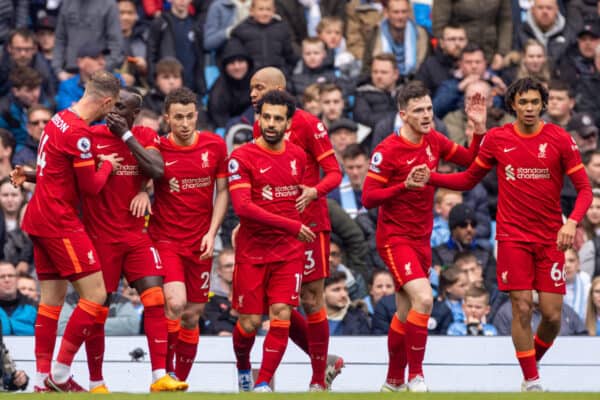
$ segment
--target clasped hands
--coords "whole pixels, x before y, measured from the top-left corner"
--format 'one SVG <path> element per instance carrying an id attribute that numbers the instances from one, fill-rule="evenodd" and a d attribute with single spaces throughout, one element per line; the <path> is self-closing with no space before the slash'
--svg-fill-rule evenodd
<path id="1" fill-rule="evenodd" d="M 405 185 L 407 189 L 416 189 L 425 187 L 425 186 L 429 180 L 430 176 L 430 171 L 429 167 L 425 164 L 421 164 L 414 167 L 413 168 L 408 175 L 405 181 Z"/>

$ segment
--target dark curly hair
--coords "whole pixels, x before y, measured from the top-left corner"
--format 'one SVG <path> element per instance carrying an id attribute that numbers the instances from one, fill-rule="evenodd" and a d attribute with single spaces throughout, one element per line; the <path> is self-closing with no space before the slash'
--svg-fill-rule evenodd
<path id="1" fill-rule="evenodd" d="M 524 93 L 531 90 L 539 92 L 542 100 L 542 107 L 541 114 L 546 110 L 548 102 L 548 92 L 545 86 L 539 81 L 529 77 L 525 77 L 514 82 L 509 86 L 505 95 L 505 107 L 512 115 L 516 115 L 516 113 L 512 107 L 515 99 L 516 95 Z"/>
<path id="2" fill-rule="evenodd" d="M 262 111 L 263 104 L 276 105 L 280 105 L 287 106 L 287 117 L 288 119 L 292 117 L 296 109 L 295 100 L 291 95 L 284 91 L 280 90 L 271 90 L 264 94 L 264 96 L 258 101 L 257 108 L 259 115 Z"/>

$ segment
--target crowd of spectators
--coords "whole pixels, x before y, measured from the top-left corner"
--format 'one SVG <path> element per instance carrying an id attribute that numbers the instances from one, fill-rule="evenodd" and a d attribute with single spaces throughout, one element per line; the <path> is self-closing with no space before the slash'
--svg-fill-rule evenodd
<path id="1" fill-rule="evenodd" d="M 6 177 L 15 164 L 35 169 L 37 147 L 44 127 L 54 113 L 69 107 L 82 96 L 85 83 L 98 69 L 114 72 L 125 86 L 136 86 L 143 94 L 143 108 L 135 124 L 151 127 L 163 135 L 169 130 L 162 118 L 165 95 L 184 85 L 196 92 L 200 111 L 199 129 L 215 131 L 226 139 L 230 150 L 250 140 L 254 115 L 250 100 L 250 78 L 255 69 L 275 65 L 287 74 L 288 88 L 304 109 L 320 117 L 327 129 L 343 174 L 342 183 L 328 198 L 332 230 L 329 277 L 325 283 L 325 301 L 332 335 L 386 334 L 395 307 L 393 279 L 375 250 L 377 209 L 365 209 L 360 199 L 372 149 L 388 135 L 402 126 L 395 99 L 407 82 L 418 78 L 429 88 L 434 106 L 435 128 L 460 145 L 469 145 L 473 131 L 464 112 L 464 99 L 477 91 L 486 97 L 488 129 L 514 121 L 502 100 L 508 86 L 518 78 L 535 77 L 549 88 L 549 102 L 543 118 L 566 129 L 577 143 L 594 190 L 594 201 L 577 232 L 575 247 L 566 252 L 566 293 L 561 334 L 600 334 L 600 151 L 598 145 L 600 111 L 600 1 L 590 0 L 409 0 L 0 0 L 0 261 L 0 319 L 3 335 L 32 335 L 38 298 L 31 240 L 20 230 L 20 222 L 35 185 L 14 188 Z M 493 171 L 472 190 L 464 193 L 438 189 L 435 196 L 431 282 L 436 298 L 428 329 L 433 334 L 464 335 L 509 335 L 512 314 L 507 296 L 496 288 L 495 233 L 497 178 Z M 235 262 L 229 235 L 237 220 L 231 209 L 220 233 L 219 255 L 215 257 L 210 299 L 201 323 L 204 334 L 230 335 L 237 318 L 231 307 L 231 283 Z M 125 283 L 111 306 L 106 334 L 127 335 L 140 333 L 143 310 L 135 290 Z M 576 193 L 567 177 L 560 202 L 565 216 L 571 212 Z M 69 294 L 60 320 L 65 319 L 78 298 Z M 454 164 L 440 164 L 439 171 L 456 172 Z"/>

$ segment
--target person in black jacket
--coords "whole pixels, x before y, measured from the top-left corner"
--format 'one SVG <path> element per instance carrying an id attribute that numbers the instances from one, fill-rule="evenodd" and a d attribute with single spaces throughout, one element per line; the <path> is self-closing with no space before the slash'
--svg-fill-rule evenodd
<path id="1" fill-rule="evenodd" d="M 561 57 L 554 72 L 555 78 L 568 83 L 571 88 L 575 88 L 581 78 L 592 75 L 597 72 L 594 62 L 595 49 L 600 42 L 600 19 L 597 18 L 586 23 L 578 33 L 576 42 L 569 46 L 566 51 L 564 57 Z"/>
<path id="2" fill-rule="evenodd" d="M 228 120 L 232 118 L 240 115 L 251 105 L 250 98 L 250 79 L 252 72 L 253 63 L 245 48 L 241 46 L 240 41 L 230 41 L 224 48 L 221 59 L 221 67 L 220 75 L 211 89 L 209 94 L 208 103 L 208 114 L 213 124 L 217 127 L 225 127 Z"/>
<path id="3" fill-rule="evenodd" d="M 466 45 L 468 41 L 465 29 L 459 25 L 449 24 L 443 28 L 442 37 L 439 38 L 439 46 L 435 48 L 432 54 L 428 56 L 420 67 L 416 74 L 415 79 L 422 81 L 427 87 L 431 93 L 435 93 L 440 84 L 445 80 L 452 78 L 452 74 L 455 69 L 462 50 Z"/>
<path id="4" fill-rule="evenodd" d="M 183 66 L 176 58 L 168 57 L 160 60 L 155 66 L 154 71 L 153 88 L 143 97 L 142 106 L 143 109 L 148 109 L 158 115 L 163 115 L 164 111 L 164 101 L 167 95 L 173 90 L 182 87 L 183 83 Z"/>
<path id="5" fill-rule="evenodd" d="M 163 13 L 153 21 L 150 28 L 147 49 L 147 61 L 150 78 L 155 75 L 154 69 L 157 62 L 166 57 L 174 57 L 182 64 L 184 85 L 199 95 L 203 95 L 206 91 L 206 86 L 204 78 L 204 60 L 202 30 L 195 18 L 189 15 L 188 7 L 191 1 L 189 0 L 180 4 L 175 1 L 169 11 Z"/>
<path id="6" fill-rule="evenodd" d="M 286 73 L 290 73 L 298 60 L 298 57 L 292 46 L 289 25 L 277 15 L 275 15 L 275 9 L 274 0 L 254 0 L 250 9 L 250 16 L 238 25 L 231 33 L 231 37 L 230 41 L 238 41 L 248 52 L 254 63 L 255 70 L 268 66 L 276 67 L 282 70 Z"/>
<path id="7" fill-rule="evenodd" d="M 371 331 L 367 312 L 366 305 L 361 299 L 351 304 L 346 283 L 346 273 L 339 271 L 331 273 L 329 277 L 325 279 L 325 290 L 324 288 L 325 303 L 331 336 L 342 335 L 369 335 Z"/>

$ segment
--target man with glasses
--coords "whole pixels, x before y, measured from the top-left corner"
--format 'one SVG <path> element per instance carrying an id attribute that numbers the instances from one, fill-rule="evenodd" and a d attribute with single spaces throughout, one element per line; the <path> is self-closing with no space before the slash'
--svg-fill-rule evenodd
<path id="1" fill-rule="evenodd" d="M 13 165 L 19 165 L 35 167 L 39 142 L 42 133 L 45 126 L 52 116 L 52 112 L 46 107 L 42 105 L 34 105 L 27 111 L 27 129 L 28 135 L 24 146 L 17 152 L 13 158 Z"/>
<path id="2" fill-rule="evenodd" d="M 32 300 L 23 295 L 18 291 L 17 284 L 17 272 L 15 266 L 8 262 L 2 261 L 0 264 L 0 320 L 2 327 L 2 335 L 33 335 L 37 311 L 36 307 Z"/>
<path id="3" fill-rule="evenodd" d="M 434 50 L 432 54 L 427 57 L 417 72 L 415 79 L 422 81 L 433 94 L 443 81 L 451 78 L 454 71 L 457 67 L 458 60 L 462 51 L 467 44 L 468 40 L 464 27 L 460 25 L 450 24 L 443 28 L 443 33 L 439 40 L 439 45 Z"/>
<path id="4" fill-rule="evenodd" d="M 475 238 L 476 234 L 477 221 L 475 212 L 465 204 L 461 203 L 454 206 L 450 212 L 448 221 L 451 235 L 448 241 L 432 249 L 432 265 L 441 267 L 452 265 L 457 254 L 463 252 L 468 251 L 476 257 L 478 262 L 483 268 L 483 274 L 487 281 L 495 282 L 496 261 L 487 241 L 480 241 Z"/>

